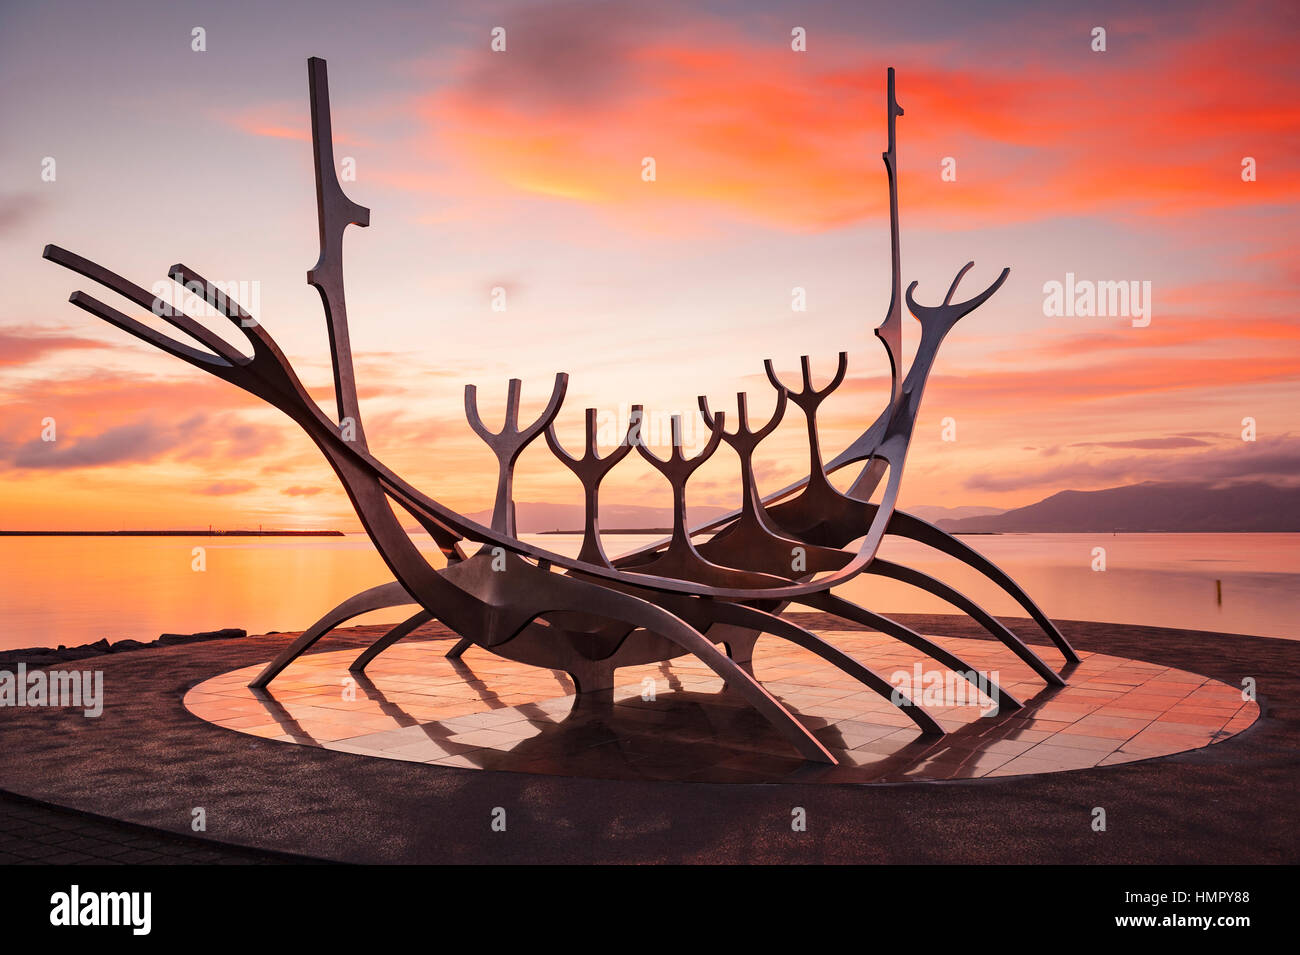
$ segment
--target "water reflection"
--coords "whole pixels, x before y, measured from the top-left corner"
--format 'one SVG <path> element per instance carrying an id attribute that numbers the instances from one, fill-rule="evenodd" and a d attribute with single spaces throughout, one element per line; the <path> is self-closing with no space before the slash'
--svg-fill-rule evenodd
<path id="1" fill-rule="evenodd" d="M 192 632 L 238 626 L 252 633 L 303 630 L 328 608 L 364 588 L 391 579 L 367 540 L 360 535 L 343 538 L 298 539 L 128 538 L 0 538 L 0 612 L 4 619 L 0 648 L 87 643 L 103 638 L 152 640 L 161 632 Z M 1004 535 L 966 538 L 1007 572 L 1054 618 L 1094 620 L 1295 638 L 1300 609 L 1300 534 L 1153 534 L 1149 535 Z M 880 555 L 942 579 L 997 614 L 1020 616 L 1023 612 L 1003 593 L 969 568 L 916 544 L 887 537 Z M 839 589 L 841 596 L 884 613 L 952 613 L 949 605 L 905 585 L 864 575 Z M 527 538 L 557 551 L 576 553 L 577 538 L 544 535 Z M 632 549 L 650 538 L 611 536 L 610 551 Z M 207 548 L 206 572 L 191 570 L 192 547 Z M 360 618 L 361 623 L 395 622 L 401 615 L 390 610 Z M 1107 570 L 1092 571 L 1092 548 L 1106 547 Z M 1222 603 L 1218 602 L 1216 581 L 1221 581 Z"/>

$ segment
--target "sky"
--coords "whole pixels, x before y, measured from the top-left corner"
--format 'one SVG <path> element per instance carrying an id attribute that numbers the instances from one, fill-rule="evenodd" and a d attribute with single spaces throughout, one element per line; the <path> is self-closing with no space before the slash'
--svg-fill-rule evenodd
<path id="1" fill-rule="evenodd" d="M 501 420 L 508 378 L 522 378 L 525 419 L 543 408 L 557 371 L 572 376 L 557 432 L 576 452 L 586 406 L 612 418 L 641 402 L 657 418 L 685 415 L 689 441 L 699 393 L 724 412 L 744 390 L 758 424 L 775 406 L 763 359 L 793 385 L 804 354 L 821 384 L 847 350 L 848 378 L 821 409 L 822 445 L 830 458 L 874 420 L 888 391 L 888 361 L 873 333 L 890 301 L 884 77 L 896 67 L 903 277 L 923 303 L 938 304 L 957 270 L 975 260 L 958 297 L 974 295 L 1010 266 L 1006 286 L 954 329 L 937 358 L 909 456 L 900 505 L 1017 507 L 1054 493 L 1147 481 L 1294 482 L 1300 473 L 1300 263 L 1294 251 L 1300 201 L 1300 17 L 1293 3 L 245 3 L 46 3 L 0 5 L 0 399 L 0 528 L 357 527 L 348 502 L 315 447 L 280 413 L 67 304 L 78 287 L 146 316 L 40 256 L 54 242 L 150 288 L 178 261 L 219 282 L 245 283 L 253 310 L 325 409 L 333 408 L 328 343 L 318 295 L 304 280 L 318 253 L 305 60 L 328 59 L 337 160 L 356 172 L 347 194 L 371 210 L 370 227 L 346 233 L 346 285 L 362 411 L 371 451 L 421 489 L 465 513 L 491 506 L 496 462 L 463 419 L 463 386 L 475 382 L 487 424 Z M 1075 282 L 1134 282 L 1150 291 L 1146 316 L 1052 314 L 1045 288 Z M 758 453 L 759 484 L 767 492 L 807 474 L 803 424 L 794 408 Z M 579 487 L 539 441 L 519 461 L 516 500 L 581 503 Z M 667 484 L 633 455 L 605 483 L 605 502 L 668 505 Z M 724 448 L 690 482 L 692 504 L 736 503 L 736 458 Z M 906 347 L 915 348 L 917 323 L 905 317 Z"/>

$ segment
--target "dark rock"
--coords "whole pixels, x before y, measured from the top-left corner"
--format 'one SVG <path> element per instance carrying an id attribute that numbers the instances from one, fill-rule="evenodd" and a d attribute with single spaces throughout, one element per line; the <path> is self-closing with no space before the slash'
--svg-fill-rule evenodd
<path id="1" fill-rule="evenodd" d="M 117 641 L 110 645 L 109 652 L 117 653 L 135 650 L 147 647 L 151 644 L 140 641 L 129 639 L 125 639 Z"/>
<path id="2" fill-rule="evenodd" d="M 191 634 L 174 634 L 166 633 L 161 635 L 156 642 L 162 645 L 175 645 L 217 639 L 242 638 L 247 636 L 247 632 L 243 629 L 228 628 L 220 630 L 203 632 Z"/>
<path id="3" fill-rule="evenodd" d="M 103 655 L 103 651 L 91 644 L 84 647 L 62 648 L 51 653 L 52 662 L 74 661 Z"/>
<path id="4" fill-rule="evenodd" d="M 171 634 L 162 634 L 154 643 L 154 645 L 165 645 L 163 646 L 186 644 L 196 642 L 202 638 L 193 635 L 177 634 Z"/>
<path id="5" fill-rule="evenodd" d="M 61 662 L 78 660 L 105 654 L 133 651 L 155 646 L 181 645 L 208 640 L 242 638 L 247 636 L 247 630 L 236 628 L 227 628 L 219 630 L 187 634 L 162 634 L 157 641 L 148 643 L 130 639 L 125 639 L 110 643 L 106 637 L 93 643 L 72 647 L 61 644 L 55 648 L 39 647 L 5 650 L 0 658 L 0 669 L 14 669 L 20 661 L 31 667 L 50 666 Z"/>
<path id="6" fill-rule="evenodd" d="M 48 648 L 30 650 L 8 651 L 10 655 L 0 659 L 0 670 L 15 671 L 18 665 L 22 663 L 29 667 L 38 667 L 59 662 L 57 658 L 50 655 Z"/>

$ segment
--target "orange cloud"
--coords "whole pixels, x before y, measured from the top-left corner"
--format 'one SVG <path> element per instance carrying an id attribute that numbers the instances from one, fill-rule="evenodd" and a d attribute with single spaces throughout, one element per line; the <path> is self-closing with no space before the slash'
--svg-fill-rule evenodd
<path id="1" fill-rule="evenodd" d="M 0 366 L 26 366 L 56 353 L 73 350 L 110 348 L 103 342 L 68 333 L 52 332 L 48 329 L 25 326 L 12 326 L 7 328 L 0 328 Z"/>
<path id="2" fill-rule="evenodd" d="M 827 229 L 878 214 L 883 210 L 884 66 L 895 60 L 886 49 L 864 49 L 860 40 L 821 38 L 816 59 L 734 34 L 718 41 L 716 24 L 709 29 L 621 38 L 621 60 L 607 71 L 573 62 L 581 55 L 566 44 L 540 48 L 519 59 L 478 51 L 461 58 L 456 84 L 429 95 L 422 109 L 437 139 L 430 150 L 454 153 L 483 176 L 527 193 L 628 208 L 666 199 L 709 204 L 743 218 L 795 229 Z M 1288 39 L 1243 24 L 1238 9 L 1203 12 L 1195 35 L 1146 35 L 1143 59 L 1115 55 L 1083 64 L 1008 62 L 1006 66 L 936 68 L 930 63 L 899 59 L 899 98 L 908 114 L 899 123 L 906 211 L 953 223 L 976 212 L 984 223 L 1077 214 L 1173 216 L 1209 206 L 1239 207 L 1300 200 L 1295 134 L 1300 125 L 1300 78 L 1289 66 L 1292 53 Z M 1241 158 L 1254 155 L 1264 172 L 1253 184 L 1240 181 Z M 937 165 L 944 155 L 958 158 L 958 182 L 941 182 Z M 656 159 L 656 182 L 641 181 L 641 160 Z M 1016 54 L 1032 46 L 1032 36 L 1007 37 Z M 554 16 L 585 17 L 585 9 L 564 8 Z"/>
<path id="3" fill-rule="evenodd" d="M 1225 350 L 1237 350 L 1255 347 L 1261 342 L 1271 342 L 1283 347 L 1300 348 L 1300 324 L 1280 319 L 1255 319 L 1224 316 L 1216 318 L 1169 316 L 1142 329 L 1103 327 L 1084 333 L 1073 334 L 1024 346 L 1018 343 L 1014 349 L 1001 353 L 998 357 L 1018 362 L 1033 360 L 1074 360 L 1094 352 L 1113 354 L 1118 347 L 1129 351 L 1158 351 L 1178 347 L 1209 348 L 1220 354 Z M 1149 359 L 1159 364 L 1167 360 L 1166 356 L 1155 356 Z"/>
<path id="4" fill-rule="evenodd" d="M 218 120 L 248 135 L 259 137 L 306 142 L 311 142 L 310 118 L 300 102 L 277 101 L 240 110 L 218 114 Z M 339 125 L 337 118 L 333 128 L 333 139 L 337 146 L 359 146 L 366 145 L 364 140 Z"/>

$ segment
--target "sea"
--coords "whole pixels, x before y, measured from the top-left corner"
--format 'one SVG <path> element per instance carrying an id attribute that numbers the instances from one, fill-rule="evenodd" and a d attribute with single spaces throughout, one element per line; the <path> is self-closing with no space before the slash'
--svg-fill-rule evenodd
<path id="1" fill-rule="evenodd" d="M 162 634 L 240 628 L 252 633 L 302 630 L 337 603 L 363 589 L 392 579 L 366 536 L 357 534 L 340 537 L 0 537 L 0 649 L 83 644 L 105 638 L 150 641 Z M 1300 534 L 1122 534 L 977 534 L 962 539 L 1012 575 L 1052 618 L 1121 623 L 1297 639 L 1300 623 Z M 939 577 L 998 615 L 1023 616 L 1018 605 L 974 571 L 919 544 L 887 537 L 879 555 Z M 905 585 L 864 575 L 836 589 L 843 596 L 884 614 L 956 612 L 944 602 Z M 526 540 L 560 553 L 575 555 L 581 540 L 574 535 L 524 535 Z M 608 535 L 604 540 L 611 557 L 653 542 L 658 536 Z M 398 608 L 358 618 L 359 624 L 398 621 L 409 614 Z"/>

